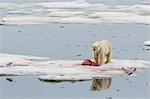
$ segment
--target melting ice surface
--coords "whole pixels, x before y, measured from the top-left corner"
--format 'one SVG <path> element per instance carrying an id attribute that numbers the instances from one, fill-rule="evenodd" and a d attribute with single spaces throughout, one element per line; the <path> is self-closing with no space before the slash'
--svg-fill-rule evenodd
<path id="1" fill-rule="evenodd" d="M 0 8 L 2 9 L 6 9 L 8 10 L 8 14 L 0 19 L 0 23 L 3 24 L 35 24 L 54 23 L 75 23 L 80 24 L 78 23 L 85 24 L 96 24 L 104 22 L 111 23 L 133 23 L 150 24 L 150 6 L 148 5 L 139 5 L 141 4 L 133 5 L 116 5 L 118 6 L 104 4 L 96 3 L 98 4 L 93 4 L 88 2 L 82 1 L 62 2 L 58 1 L 60 2 L 43 2 L 33 3 L 35 2 L 29 3 L 24 3 L 4 2 L 0 3 Z"/>

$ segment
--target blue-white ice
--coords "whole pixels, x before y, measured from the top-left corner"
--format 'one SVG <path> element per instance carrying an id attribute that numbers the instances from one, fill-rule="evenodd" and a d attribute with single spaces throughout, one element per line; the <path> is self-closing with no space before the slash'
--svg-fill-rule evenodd
<path id="1" fill-rule="evenodd" d="M 6 2 L 1 2 L 0 4 L 0 8 L 2 9 L 6 9 L 8 10 L 8 14 L 6 14 L 6 16 L 1 17 L 0 22 L 2 24 L 36 24 L 55 23 L 69 23 L 86 24 L 90 24 L 109 23 L 133 23 L 146 24 L 150 24 L 150 5 L 145 4 L 127 5 L 110 5 L 97 3 L 95 4 L 79 0 L 78 1 L 62 2 L 39 2 L 33 3 L 35 2 L 30 3 Z"/>
<path id="2" fill-rule="evenodd" d="M 146 46 L 150 46 L 150 41 L 145 41 L 144 44 Z"/>
<path id="3" fill-rule="evenodd" d="M 125 76 L 129 75 L 121 68 L 123 68 L 126 70 L 130 70 L 130 68 L 132 73 L 132 68 L 133 69 L 136 68 L 136 71 L 134 72 L 133 73 L 134 74 L 144 69 L 149 69 L 150 67 L 150 62 L 146 61 L 138 60 L 112 60 L 112 62 L 107 64 L 101 65 L 100 67 L 96 67 L 84 66 L 80 65 L 82 62 L 82 60 L 51 60 L 50 58 L 46 57 L 40 57 L 32 56 L 20 55 L 2 54 L 1 52 L 0 57 L 0 75 L 5 75 L 3 76 L 12 75 L 36 75 L 40 76 L 40 79 L 59 80 L 57 79 L 62 80 L 66 79 L 69 80 L 88 80 L 93 78 L 94 77 L 108 77 L 121 76 Z"/>

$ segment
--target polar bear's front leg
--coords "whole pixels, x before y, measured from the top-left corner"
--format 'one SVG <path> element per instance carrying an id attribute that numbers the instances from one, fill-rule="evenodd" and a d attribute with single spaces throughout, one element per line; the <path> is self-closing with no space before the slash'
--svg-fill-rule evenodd
<path id="1" fill-rule="evenodd" d="M 98 64 L 98 55 L 96 54 L 92 55 L 94 56 L 94 59 L 97 64 Z"/>
<path id="2" fill-rule="evenodd" d="M 98 57 L 98 64 L 102 65 L 103 64 L 105 63 L 105 55 L 104 54 L 100 54 L 99 52 Z"/>

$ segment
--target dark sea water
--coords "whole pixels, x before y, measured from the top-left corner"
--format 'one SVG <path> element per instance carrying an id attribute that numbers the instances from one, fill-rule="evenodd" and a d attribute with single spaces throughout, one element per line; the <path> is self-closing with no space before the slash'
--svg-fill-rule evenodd
<path id="1" fill-rule="evenodd" d="M 143 46 L 143 42 L 150 39 L 150 25 L 132 24 L 119 24 L 104 23 L 95 25 L 85 24 L 53 24 L 31 25 L 26 25 L 0 26 L 0 53 L 20 54 L 25 55 L 46 56 L 51 57 L 55 59 L 72 59 L 76 60 L 80 59 L 91 58 L 91 55 L 89 47 L 90 44 L 95 41 L 98 40 L 106 39 L 111 41 L 113 45 L 113 59 L 134 59 L 145 60 L 150 61 L 150 51 Z M 107 90 L 101 91 L 90 91 L 91 87 L 92 81 L 77 82 L 73 83 L 69 82 L 54 83 L 42 82 L 38 80 L 36 76 L 22 76 L 12 77 L 13 81 L 6 80 L 6 77 L 0 77 L 0 99 L 150 99 L 150 71 L 146 70 L 141 72 L 136 76 L 124 77 L 113 77 L 111 86 Z M 142 0 L 135 0 L 131 1 L 129 0 L 125 1 L 121 0 L 116 0 L 116 2 L 112 2 L 111 0 L 96 0 L 92 1 L 89 1 L 94 3 L 97 2 L 111 4 L 142 4 Z M 17 0 L 2 0 L 1 2 L 9 1 L 10 2 L 32 2 L 28 0 L 21 1 Z M 0 17 L 4 17 L 7 11 L 1 9 L 2 13 L 1 12 Z M 36 0 L 31 0 L 34 2 L 39 2 Z M 43 1 L 45 0 L 38 0 Z"/>

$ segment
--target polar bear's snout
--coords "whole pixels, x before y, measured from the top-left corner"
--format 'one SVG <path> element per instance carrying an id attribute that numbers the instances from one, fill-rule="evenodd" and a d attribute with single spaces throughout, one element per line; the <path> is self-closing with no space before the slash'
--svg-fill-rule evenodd
<path id="1" fill-rule="evenodd" d="M 93 51 L 95 51 L 95 48 L 93 48 Z"/>
<path id="2" fill-rule="evenodd" d="M 100 49 L 96 46 L 91 46 L 92 51 L 93 53 L 97 53 L 99 50 Z"/>
<path id="3" fill-rule="evenodd" d="M 97 47 L 96 46 L 92 46 L 92 52 L 95 53 L 96 53 L 97 49 Z"/>
<path id="4" fill-rule="evenodd" d="M 96 46 L 94 46 L 92 47 L 93 51 L 96 51 Z"/>

